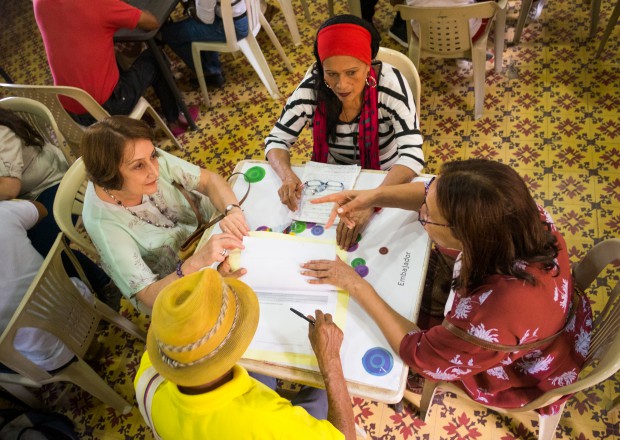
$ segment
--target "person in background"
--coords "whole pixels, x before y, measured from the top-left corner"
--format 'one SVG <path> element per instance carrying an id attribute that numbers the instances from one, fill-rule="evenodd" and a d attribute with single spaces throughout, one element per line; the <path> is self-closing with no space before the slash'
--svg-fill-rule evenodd
<path id="1" fill-rule="evenodd" d="M 44 206 L 37 202 L 22 200 L 0 201 L 0 241 L 2 245 L 2 251 L 0 255 L 0 298 L 0 335 L 4 332 L 44 261 L 43 257 L 32 245 L 27 235 L 27 231 L 49 214 Z M 57 369 L 70 362 L 74 355 L 59 339 L 47 332 L 36 328 L 20 328 L 15 335 L 14 346 L 22 355 L 41 368 L 50 371 Z M 92 298 L 90 291 L 82 281 L 76 278 L 71 278 L 74 284 L 86 298 Z M 4 368 L 0 363 L 0 371 Z"/>
<path id="2" fill-rule="evenodd" d="M 460 387 L 473 399 L 485 405 L 503 408 L 518 408 L 532 401 L 548 390 L 569 384 L 576 380 L 588 352 L 592 327 L 592 312 L 588 299 L 574 291 L 567 246 L 549 214 L 533 200 L 522 178 L 509 166 L 493 161 L 472 159 L 443 164 L 438 176 L 424 183 L 418 182 L 363 191 L 347 191 L 317 199 L 316 203 L 333 202 L 343 205 L 334 209 L 332 216 L 339 215 L 344 222 L 351 223 L 351 213 L 369 206 L 394 207 L 418 211 L 419 220 L 433 241 L 445 248 L 458 250 L 444 323 L 426 330 L 396 313 L 364 279 L 343 261 L 314 261 L 304 264 L 304 274 L 314 278 L 309 282 L 332 284 L 349 292 L 379 326 L 391 346 L 414 371 L 428 379 L 451 381 Z M 555 414 L 567 396 L 540 410 L 541 414 Z"/>
<path id="3" fill-rule="evenodd" d="M 405 21 L 401 18 L 400 13 L 396 13 L 391 26 L 388 31 L 388 35 L 404 47 L 408 47 Z M 375 14 L 375 7 L 379 0 L 360 0 L 360 5 L 362 18 L 371 23 L 373 23 L 373 18 Z"/>
<path id="4" fill-rule="evenodd" d="M 233 191 L 222 177 L 154 147 L 152 130 L 142 121 L 123 116 L 112 116 L 87 128 L 81 142 L 84 163 L 89 180 L 85 194 L 82 218 L 86 229 L 101 258 L 102 266 L 130 302 L 144 312 L 149 312 L 159 292 L 171 281 L 217 263 L 224 274 L 239 276 L 246 272 L 242 268 L 231 274 L 227 255 L 230 250 L 243 248 L 242 239 L 249 231 L 243 212 Z M 177 254 L 181 246 L 199 224 L 193 209 L 175 182 L 189 192 L 204 219 L 210 219 L 216 210 L 225 215 L 219 224 L 224 233 L 213 235 L 204 246 L 182 262 Z"/>
<path id="5" fill-rule="evenodd" d="M 0 108 L 0 200 L 19 199 L 38 200 L 50 214 L 41 218 L 39 222 L 28 229 L 28 236 L 33 246 L 40 255 L 47 255 L 60 231 L 52 213 L 54 200 L 61 180 L 69 166 L 60 149 L 53 145 L 45 142 L 41 135 L 15 113 L 10 110 Z M 117 311 L 120 307 L 120 292 L 103 270 L 81 252 L 76 251 L 75 253 L 89 280 L 100 299 Z M 71 264 L 65 266 L 71 276 L 77 276 Z"/>
<path id="6" fill-rule="evenodd" d="M 188 9 L 190 17 L 180 21 L 166 23 L 162 29 L 162 40 L 171 47 L 174 52 L 193 70 L 195 70 L 191 47 L 193 42 L 227 42 L 221 15 L 221 5 L 219 0 L 194 0 Z M 222 86 L 225 82 L 219 57 L 219 52 L 207 51 L 201 51 L 202 65 L 207 86 L 218 88 Z M 248 21 L 245 0 L 233 0 L 231 4 L 235 31 L 237 39 L 245 38 L 248 33 Z"/>
<path id="7" fill-rule="evenodd" d="M 152 13 L 134 7 L 120 0 L 104 0 L 93 2 L 86 2 L 79 0 L 34 0 L 35 18 L 42 36 L 49 64 L 55 85 L 81 88 L 87 92 L 112 115 L 129 115 L 148 87 L 152 86 L 160 102 L 162 110 L 172 132 L 177 136 L 184 133 L 189 123 L 180 112 L 173 94 L 160 72 L 153 53 L 149 50 L 144 51 L 128 70 L 119 71 L 115 56 L 113 36 L 121 28 L 133 29 L 138 28 L 147 31 L 158 29 L 161 25 Z M 89 125 L 95 121 L 80 104 L 69 98 L 61 97 L 61 101 L 66 110 L 70 112 L 78 123 Z M 198 107 L 189 108 L 193 118 L 198 115 Z"/>
<path id="8" fill-rule="evenodd" d="M 389 171 L 381 186 L 408 182 L 421 171 L 424 165 L 422 142 L 413 94 L 401 72 L 389 64 L 372 61 L 378 53 L 380 38 L 374 27 L 364 20 L 352 15 L 341 15 L 330 18 L 322 24 L 317 33 L 314 50 L 316 61 L 288 100 L 275 126 L 265 140 L 267 159 L 282 181 L 279 191 L 280 200 L 291 210 L 297 210 L 304 185 L 290 167 L 290 151 L 304 127 L 309 124 L 313 131 L 313 145 L 312 160 L 325 163 L 356 164 L 363 168 Z M 347 249 L 354 243 L 362 229 L 370 220 L 373 209 L 356 211 L 356 224 L 351 230 L 343 224 L 338 226 L 337 240 L 340 247 Z"/>
<path id="9" fill-rule="evenodd" d="M 304 409 L 279 396 L 276 392 L 249 376 L 247 371 L 237 363 L 249 345 L 257 328 L 259 317 L 259 304 L 253 289 L 239 280 L 221 277 L 214 269 L 207 269 L 176 281 L 166 287 L 155 300 L 151 324 L 147 336 L 146 352 L 143 356 L 134 383 L 141 413 L 158 438 L 167 439 L 197 439 L 206 438 L 239 439 L 257 438 L 308 439 L 355 439 L 355 428 L 352 407 L 344 378 L 340 357 L 340 349 L 343 338 L 342 331 L 334 324 L 330 315 L 317 310 L 315 324 L 309 326 L 308 335 L 326 385 L 329 405 L 326 420 L 317 420 Z"/>

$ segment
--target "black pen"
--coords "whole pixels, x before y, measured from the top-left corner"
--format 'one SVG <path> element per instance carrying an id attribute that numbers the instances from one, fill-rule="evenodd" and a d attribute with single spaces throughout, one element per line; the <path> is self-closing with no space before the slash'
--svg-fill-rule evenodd
<path id="1" fill-rule="evenodd" d="M 290 308 L 290 311 L 309 322 L 310 324 L 314 326 L 315 325 L 315 321 L 311 319 L 310 319 L 303 314 L 297 310 L 293 308 Z"/>

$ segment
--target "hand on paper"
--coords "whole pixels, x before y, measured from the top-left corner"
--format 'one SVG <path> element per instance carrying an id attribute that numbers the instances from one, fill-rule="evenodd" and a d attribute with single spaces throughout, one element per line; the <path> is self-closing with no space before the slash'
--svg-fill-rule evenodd
<path id="1" fill-rule="evenodd" d="M 287 177 L 282 180 L 282 184 L 278 191 L 278 194 L 282 203 L 288 207 L 291 211 L 295 211 L 298 209 L 303 187 L 302 183 L 298 176 L 292 172 Z"/>
<path id="2" fill-rule="evenodd" d="M 349 190 L 318 198 L 311 201 L 311 203 L 326 203 L 331 202 L 335 203 L 334 207 L 331 212 L 329 220 L 326 224 L 326 228 L 332 227 L 331 226 L 338 215 L 341 220 L 341 224 L 343 223 L 349 228 L 354 228 L 356 224 L 357 216 L 361 210 L 365 210 L 373 207 L 375 190 Z"/>
<path id="3" fill-rule="evenodd" d="M 365 282 L 355 271 L 352 267 L 344 262 L 338 257 L 334 260 L 311 260 L 301 265 L 302 269 L 302 275 L 314 278 L 307 280 L 311 284 L 331 284 L 343 290 L 350 292 L 354 291 L 356 286 Z"/>
<path id="4" fill-rule="evenodd" d="M 315 310 L 315 321 L 314 325 L 309 324 L 308 336 L 312 347 L 319 363 L 319 367 L 322 372 L 327 368 L 336 360 L 339 367 L 340 365 L 340 350 L 343 339 L 343 333 L 339 327 L 333 322 L 331 314 L 325 314 L 320 310 Z"/>
<path id="5" fill-rule="evenodd" d="M 366 209 L 355 211 L 350 217 L 355 224 L 352 228 L 346 225 L 344 221 L 339 223 L 337 229 L 337 243 L 340 248 L 346 250 L 355 244 L 358 236 L 363 230 L 368 222 L 369 222 L 374 211 L 373 208 L 366 208 Z"/>
<path id="6" fill-rule="evenodd" d="M 235 249 L 243 249 L 244 247 L 242 241 L 233 234 L 225 233 L 213 235 L 204 246 L 197 250 L 192 257 L 187 260 L 197 270 L 204 267 L 208 267 L 215 263 L 221 263 L 225 261 L 230 250 Z"/>
<path id="7" fill-rule="evenodd" d="M 243 236 L 247 236 L 249 232 L 250 228 L 247 224 L 245 217 L 242 210 L 238 208 L 234 208 L 220 221 L 219 225 L 222 232 L 231 234 L 242 241 Z"/>

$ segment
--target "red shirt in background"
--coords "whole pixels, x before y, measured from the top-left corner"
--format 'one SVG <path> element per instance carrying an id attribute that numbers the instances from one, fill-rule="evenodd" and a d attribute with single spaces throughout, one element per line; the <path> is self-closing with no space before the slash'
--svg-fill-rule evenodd
<path id="1" fill-rule="evenodd" d="M 71 86 L 80 88 L 88 92 L 98 103 L 103 104 L 109 99 L 119 79 L 119 72 L 115 56 L 113 37 L 116 31 L 121 28 L 135 29 L 142 11 L 119 0 L 34 0 L 35 17 L 42 36 L 55 85 Z M 67 110 L 76 114 L 82 114 L 87 111 L 74 100 L 61 98 L 62 104 Z"/>

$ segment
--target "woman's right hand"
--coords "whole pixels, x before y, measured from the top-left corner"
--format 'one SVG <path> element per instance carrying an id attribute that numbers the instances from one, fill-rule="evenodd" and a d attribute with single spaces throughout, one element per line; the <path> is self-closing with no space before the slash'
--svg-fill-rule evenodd
<path id="1" fill-rule="evenodd" d="M 234 235 L 229 233 L 223 233 L 219 234 L 215 234 L 209 238 L 206 244 L 196 251 L 187 261 L 197 270 L 202 268 L 211 266 L 214 263 L 221 263 L 226 260 L 229 252 L 234 249 L 242 249 L 244 248 L 242 240 L 241 240 Z"/>
<path id="2" fill-rule="evenodd" d="M 317 198 L 311 201 L 311 203 L 334 203 L 329 219 L 325 227 L 328 228 L 332 226 L 337 216 L 339 216 L 341 220 L 349 229 L 353 229 L 356 225 L 355 217 L 362 211 L 368 208 L 374 207 L 375 193 L 376 190 L 347 190 L 337 193 Z"/>
<path id="3" fill-rule="evenodd" d="M 282 180 L 282 184 L 278 191 L 278 194 L 282 203 L 288 207 L 292 211 L 297 211 L 301 197 L 303 186 L 301 181 L 295 173 L 292 172 Z"/>

